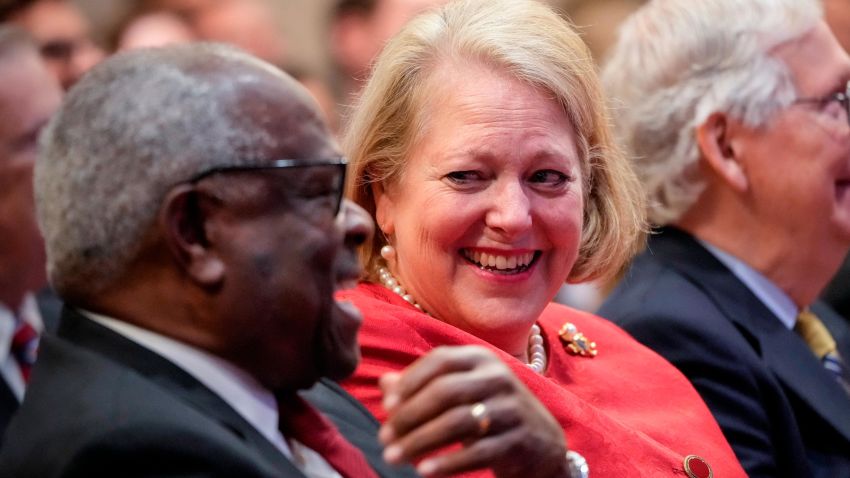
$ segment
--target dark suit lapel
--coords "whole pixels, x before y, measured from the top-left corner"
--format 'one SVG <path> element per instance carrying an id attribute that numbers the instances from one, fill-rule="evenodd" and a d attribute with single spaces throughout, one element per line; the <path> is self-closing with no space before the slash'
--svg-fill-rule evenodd
<path id="1" fill-rule="evenodd" d="M 794 333 L 786 328 L 772 312 L 728 269 L 690 235 L 672 228 L 665 228 L 660 235 L 652 237 L 649 244 L 650 251 L 660 260 L 686 276 L 709 296 L 719 309 L 747 338 L 768 366 L 783 384 L 850 442 L 850 398 L 811 352 L 807 345 Z"/>
<path id="2" fill-rule="evenodd" d="M 12 416 L 19 406 L 17 398 L 4 379 L 0 376 L 0 444 L 2 444 L 3 438 L 3 433 L 7 426 Z"/>
<path id="3" fill-rule="evenodd" d="M 56 331 L 62 310 L 62 301 L 50 287 L 45 287 L 36 294 L 36 301 L 43 324 L 46 332 L 53 333 Z"/>
<path id="4" fill-rule="evenodd" d="M 273 445 L 221 398 L 206 387 L 189 374 L 166 359 L 155 353 L 80 314 L 69 307 L 63 309 L 58 332 L 59 336 L 98 353 L 135 371 L 196 408 L 204 414 L 213 418 L 247 442 L 249 447 L 255 449 L 271 462 L 281 472 L 281 476 L 302 476 L 299 470 Z"/>

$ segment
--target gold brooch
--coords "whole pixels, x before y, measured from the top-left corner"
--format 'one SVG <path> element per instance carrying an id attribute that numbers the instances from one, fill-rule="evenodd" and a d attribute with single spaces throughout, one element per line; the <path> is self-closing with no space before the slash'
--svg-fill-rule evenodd
<path id="1" fill-rule="evenodd" d="M 565 347 L 568 351 L 574 355 L 578 355 L 591 357 L 595 357 L 598 353 L 596 343 L 590 340 L 582 333 L 578 331 L 574 324 L 567 322 L 561 328 L 559 332 L 559 336 Z"/>

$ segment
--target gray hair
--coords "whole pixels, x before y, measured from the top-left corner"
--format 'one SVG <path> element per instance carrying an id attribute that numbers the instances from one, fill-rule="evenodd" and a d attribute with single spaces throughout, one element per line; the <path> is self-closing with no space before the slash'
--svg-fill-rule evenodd
<path id="1" fill-rule="evenodd" d="M 219 45 L 197 44 L 121 53 L 95 67 L 70 91 L 64 103 L 41 137 L 41 155 L 34 170 L 38 217 L 47 245 L 48 271 L 53 286 L 65 297 L 98 292 L 121 274 L 140 251 L 145 233 L 155 220 L 162 199 L 172 186 L 212 167 L 248 164 L 276 141 L 239 107 L 247 86 L 256 82 L 259 74 L 279 76 L 282 81 L 293 81 L 273 67 L 234 48 Z"/>
<path id="2" fill-rule="evenodd" d="M 623 24 L 618 41 L 603 69 L 603 82 L 613 101 L 617 135 L 634 162 L 649 199 L 649 218 L 654 224 L 662 225 L 677 221 L 696 201 L 704 188 L 704 180 L 699 173 L 699 151 L 694 130 L 714 112 L 724 112 L 752 127 L 764 125 L 776 111 L 792 102 L 796 93 L 792 77 L 785 64 L 770 54 L 773 49 L 808 32 L 823 16 L 818 0 L 652 0 Z"/>

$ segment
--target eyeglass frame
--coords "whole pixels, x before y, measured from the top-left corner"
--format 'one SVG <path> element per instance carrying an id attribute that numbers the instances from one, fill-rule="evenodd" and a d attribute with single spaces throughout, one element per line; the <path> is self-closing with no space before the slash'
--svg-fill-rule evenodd
<path id="1" fill-rule="evenodd" d="M 344 156 L 339 158 L 323 160 L 305 159 L 293 159 L 285 158 L 268 161 L 261 164 L 247 165 L 217 166 L 200 172 L 182 183 L 187 183 L 194 184 L 208 177 L 218 174 L 236 172 L 248 172 L 264 170 L 284 169 L 297 168 L 301 167 L 305 168 L 323 166 L 338 166 L 341 172 L 338 187 L 338 194 L 335 199 L 334 216 L 338 215 L 340 211 L 345 191 L 345 184 L 348 161 Z"/>
<path id="2" fill-rule="evenodd" d="M 820 97 L 808 97 L 798 98 L 794 100 L 793 104 L 815 104 L 824 105 L 837 100 L 841 106 L 843 106 L 848 124 L 850 127 L 850 81 L 849 79 L 845 85 L 845 90 L 842 92 L 837 92 Z"/>

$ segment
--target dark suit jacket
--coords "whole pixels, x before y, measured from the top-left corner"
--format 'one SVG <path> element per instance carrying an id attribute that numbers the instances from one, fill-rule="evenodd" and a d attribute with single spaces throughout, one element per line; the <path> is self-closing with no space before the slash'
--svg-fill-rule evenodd
<path id="1" fill-rule="evenodd" d="M 827 303 L 846 320 L 850 320 L 850 256 L 849 254 L 822 295 L 823 300 Z"/>
<path id="2" fill-rule="evenodd" d="M 36 299 L 42 320 L 44 324 L 46 333 L 51 333 L 55 332 L 59 319 L 61 307 L 61 301 L 53 292 L 50 288 L 45 288 L 36 295 Z M 19 406 L 18 400 L 5 380 L 0 377 L 0 445 L 2 445 L 2 436 L 12 416 Z"/>
<path id="3" fill-rule="evenodd" d="M 599 314 L 615 322 L 676 365 L 693 383 L 711 409 L 744 467 L 752 477 L 850 477 L 850 398 L 800 338 L 780 322 L 737 277 L 691 236 L 669 227 L 650 239 L 648 249 L 638 257 L 626 277 L 603 305 Z M 845 357 L 850 357 L 846 325 L 824 305 L 812 307 L 832 330 Z"/>
<path id="4" fill-rule="evenodd" d="M 218 396 L 184 371 L 160 356 L 69 309 L 65 309 L 57 337 L 45 337 L 24 402 L 7 430 L 6 442 L 0 454 L 0 478 L 50 477 L 300 477 L 304 476 L 275 447 Z M 384 464 L 380 457 L 381 449 L 375 438 L 378 426 L 377 421 L 343 391 L 329 382 L 320 382 L 309 394 L 319 398 L 319 408 L 339 420 L 341 432 L 360 449 L 382 477 L 415 476 L 410 469 L 397 469 Z"/>

